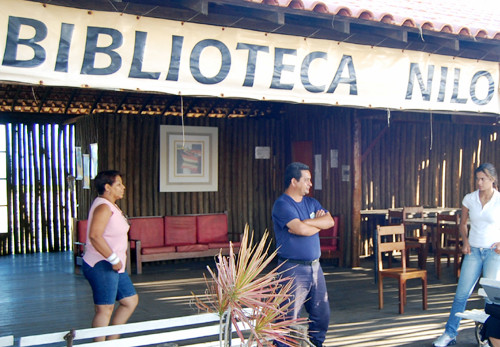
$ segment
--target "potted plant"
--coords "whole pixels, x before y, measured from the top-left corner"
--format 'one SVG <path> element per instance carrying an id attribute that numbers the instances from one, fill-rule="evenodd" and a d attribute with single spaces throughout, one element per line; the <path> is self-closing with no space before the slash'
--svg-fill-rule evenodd
<path id="1" fill-rule="evenodd" d="M 253 245 L 253 234 L 249 237 L 249 228 L 247 224 L 244 231 L 240 249 L 237 256 L 234 252 L 232 242 L 230 246 L 230 252 L 228 256 L 223 256 L 219 253 L 216 259 L 216 272 L 207 266 L 211 279 L 205 278 L 207 286 L 206 295 L 202 296 L 193 295 L 197 307 L 203 311 L 219 313 L 221 321 L 221 327 L 220 338 L 221 346 L 230 346 L 232 332 L 231 326 L 234 326 L 243 346 L 271 346 L 273 340 L 279 341 L 293 347 L 300 346 L 303 341 L 307 341 L 306 333 L 300 332 L 299 325 L 307 322 L 306 318 L 289 319 L 284 315 L 291 303 L 292 283 L 289 278 L 280 276 L 279 265 L 268 272 L 266 269 L 277 254 L 277 250 L 268 255 L 270 245 L 268 242 L 269 234 L 267 230 L 258 244 Z M 239 322 L 249 330 L 246 339 L 238 324 Z"/>

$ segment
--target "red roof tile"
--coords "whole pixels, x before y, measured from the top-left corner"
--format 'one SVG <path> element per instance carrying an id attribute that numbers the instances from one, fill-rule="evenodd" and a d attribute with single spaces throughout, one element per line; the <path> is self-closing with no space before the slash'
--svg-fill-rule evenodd
<path id="1" fill-rule="evenodd" d="M 408 26 L 441 32 L 483 38 L 500 40 L 500 0 L 361 0 L 266 0 L 243 0 L 251 2 L 315 12 L 331 14 L 382 22 L 402 26 Z"/>

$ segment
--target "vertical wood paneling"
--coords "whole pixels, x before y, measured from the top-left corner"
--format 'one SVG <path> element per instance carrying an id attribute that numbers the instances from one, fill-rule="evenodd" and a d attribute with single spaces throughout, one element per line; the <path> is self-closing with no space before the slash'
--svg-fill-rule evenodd
<path id="1" fill-rule="evenodd" d="M 30 213 L 29 209 L 30 201 L 30 190 L 29 163 L 29 149 L 27 145 L 28 139 L 28 130 L 26 126 L 23 126 L 21 132 L 22 136 L 20 139 L 20 145 L 22 148 L 22 157 L 20 163 L 20 167 L 22 168 L 21 181 L 21 185 L 20 187 L 23 195 L 22 202 L 22 226 L 24 230 L 24 246 L 25 252 L 34 252 L 33 248 L 34 244 L 34 237 L 33 232 L 30 227 Z M 46 137 L 46 142 L 50 142 L 50 138 Z M 48 151 L 50 154 L 50 147 Z"/>
<path id="2" fill-rule="evenodd" d="M 149 156 L 151 152 L 145 152 L 141 153 L 141 148 L 146 147 L 141 143 L 143 139 L 150 136 L 143 136 L 139 133 L 140 129 L 145 129 L 142 125 L 141 118 L 134 115 L 131 117 L 131 128 L 129 132 L 133 134 L 133 138 L 128 136 L 129 141 L 128 143 L 131 147 L 128 152 L 127 159 L 128 162 L 138 161 L 138 165 L 129 165 L 128 169 L 131 173 L 133 181 L 127 182 L 127 186 L 132 188 L 133 194 L 127 191 L 127 195 L 132 196 L 132 208 L 128 211 L 132 215 L 141 215 L 141 210 L 147 210 L 147 202 L 150 198 L 143 198 L 141 191 L 140 186 L 142 182 L 142 175 L 140 168 L 142 165 L 144 158 Z M 147 191 L 147 183 L 143 190 L 142 191 Z"/>
<path id="3" fill-rule="evenodd" d="M 53 251 L 61 251 L 71 249 L 70 228 L 68 214 L 72 212 L 72 205 L 75 200 L 75 192 L 69 190 L 66 181 L 73 173 L 73 165 L 68 162 L 72 159 L 68 152 L 73 144 L 64 140 L 72 135 L 73 127 L 50 124 L 43 125 L 9 124 L 7 128 L 7 187 L 9 198 L 9 225 L 8 247 L 1 247 L 1 254 L 16 254 Z"/>
<path id="4" fill-rule="evenodd" d="M 47 172 L 46 170 L 47 162 L 45 154 L 46 153 L 46 149 L 44 145 L 44 129 L 43 125 L 39 125 L 38 130 L 40 135 L 38 138 L 38 144 L 39 150 L 37 154 L 40 166 L 39 167 L 39 176 L 40 188 L 39 192 L 40 198 L 41 212 L 39 217 L 41 234 L 42 246 L 42 251 L 47 252 L 50 247 L 50 241 L 47 229 L 46 217 L 48 213 L 48 201 L 46 192 L 47 180 Z"/>
<path id="5" fill-rule="evenodd" d="M 52 223 L 54 239 L 54 251 L 60 251 L 64 250 L 64 229 L 62 224 L 63 218 L 60 201 L 61 195 L 61 185 L 59 173 L 60 166 L 59 163 L 60 159 L 59 152 L 59 145 L 60 133 L 58 133 L 58 126 L 51 130 L 51 143 L 52 175 L 52 180 L 53 184 L 52 191 L 53 199 L 54 203 L 53 208 L 53 219 Z"/>
<path id="6" fill-rule="evenodd" d="M 266 228 L 272 230 L 271 212 L 274 201 L 283 191 L 283 170 L 290 160 L 291 143 L 295 141 L 313 141 L 314 154 L 322 154 L 323 190 L 314 190 L 314 195 L 333 213 L 342 215 L 344 219 L 346 259 L 349 259 L 352 245 L 351 227 L 353 151 L 352 144 L 352 110 L 340 108 L 298 105 L 285 105 L 285 115 L 274 115 L 268 118 L 222 119 L 184 119 L 187 126 L 217 126 L 219 130 L 219 192 L 198 192 L 160 193 L 158 188 L 159 124 L 181 125 L 180 117 L 129 116 L 97 115 L 78 124 L 82 148 L 87 145 L 83 129 L 101 129 L 99 139 L 99 155 L 107 169 L 117 168 L 122 171 L 129 188 L 123 203 L 130 215 L 173 215 L 229 211 L 229 225 L 233 240 L 237 240 L 247 222 L 259 237 Z M 489 137 L 493 130 L 488 127 L 456 124 L 433 120 L 432 148 L 430 122 L 393 121 L 368 154 L 362 164 L 362 208 L 385 208 L 412 205 L 418 203 L 427 207 L 443 205 L 459 207 L 463 196 L 474 188 L 472 172 L 476 164 L 477 141 L 482 140 L 481 161 L 498 162 L 497 141 L 490 141 Z M 387 126 L 387 121 L 365 119 L 361 124 L 363 152 Z M 254 155 L 255 146 L 271 146 L 271 160 L 255 160 Z M 94 191 L 83 192 L 89 199 L 80 199 L 79 216 L 85 219 Z M 339 168 L 329 168 L 330 149 L 339 149 Z M 351 181 L 342 182 L 342 164 L 351 166 Z M 446 160 L 445 201 L 441 198 L 443 161 Z M 463 148 L 462 178 L 457 176 L 460 168 L 459 150 Z M 366 249 L 366 234 L 360 246 Z M 134 141 L 124 135 L 134 133 Z"/>
<path id="7" fill-rule="evenodd" d="M 32 219 L 32 229 L 35 231 L 37 239 L 36 252 L 42 252 L 45 246 L 46 241 L 42 237 L 40 221 L 41 223 L 41 215 L 42 205 L 40 193 L 42 188 L 40 171 L 41 165 L 39 144 L 34 132 L 30 135 L 30 139 L 32 146 L 33 157 L 33 161 L 34 181 L 34 190 L 35 192 L 33 201 L 34 205 L 34 215 Z"/>
<path id="8" fill-rule="evenodd" d="M 230 136 L 235 133 L 234 122 L 225 122 L 227 126 L 225 134 L 225 142 L 222 136 L 219 136 L 219 144 L 222 144 L 224 149 L 223 151 L 227 154 L 222 156 L 226 158 L 224 169 L 225 173 L 224 188 L 224 202 L 225 206 L 224 210 L 228 211 L 228 219 L 231 230 L 235 230 L 235 223 L 236 215 L 233 210 L 236 210 L 231 206 L 232 198 L 232 192 L 234 191 L 233 172 L 235 163 L 233 162 L 232 153 L 231 149 L 235 147 L 234 137 Z"/>
<path id="9" fill-rule="evenodd" d="M 391 208 L 391 196 L 394 196 L 394 207 L 409 206 L 417 202 L 417 192 L 419 196 L 419 205 L 432 206 L 460 207 L 463 196 L 475 188 L 473 171 L 478 166 L 478 162 L 492 162 L 495 166 L 499 162 L 498 141 L 493 135 L 497 130 L 495 126 L 481 125 L 457 124 L 433 120 L 431 132 L 430 122 L 404 121 L 391 122 L 389 133 L 383 136 L 366 158 L 362 166 L 363 208 Z M 377 128 L 385 121 L 365 119 L 363 123 L 363 145 L 368 146 L 377 136 Z M 370 185 L 373 181 L 374 196 L 370 198 Z M 444 162 L 446 162 L 446 172 L 443 179 Z M 462 162 L 460 162 L 460 150 L 462 150 Z M 445 190 L 443 202 L 442 192 L 443 186 Z"/>
<path id="10" fill-rule="evenodd" d="M 164 205 L 160 203 L 160 195 L 159 191 L 156 187 L 155 182 L 159 183 L 159 153 L 158 148 L 160 147 L 159 142 L 159 136 L 155 136 L 155 134 L 158 134 L 160 127 L 159 128 L 160 122 L 158 117 L 148 117 L 148 121 L 145 123 L 150 126 L 149 128 L 148 135 L 149 141 L 148 141 L 145 149 L 151 152 L 152 164 L 152 169 L 150 175 L 151 179 L 147 181 L 151 186 L 150 187 L 151 196 L 153 196 L 153 215 L 165 215 L 164 210 Z M 141 211 L 143 215 L 148 211 Z M 147 164 L 144 162 L 143 167 L 146 167 Z"/>
<path id="11" fill-rule="evenodd" d="M 22 131 L 20 125 L 15 125 L 13 129 L 13 143 L 11 187 L 14 194 L 12 194 L 12 202 L 13 210 L 12 214 L 13 224 L 13 232 L 14 236 L 13 241 L 14 253 L 24 253 L 25 250 L 23 245 L 24 237 L 24 228 L 22 228 L 22 215 L 16 212 L 21 209 L 21 204 L 22 194 L 19 187 L 21 179 L 20 176 L 22 172 L 20 165 L 20 161 L 22 154 L 22 141 L 20 141 L 20 135 Z"/>
<path id="12" fill-rule="evenodd" d="M 497 150 L 498 140 L 490 140 L 490 135 L 496 131 L 494 127 L 480 125 L 460 125 L 449 123 L 440 123 L 433 121 L 433 139 L 432 150 L 430 146 L 430 127 L 427 123 L 407 122 L 392 122 L 389 136 L 384 136 L 380 141 L 380 145 L 376 145 L 363 164 L 363 208 L 383 208 L 390 207 L 376 196 L 371 200 L 369 194 L 370 180 L 377 186 L 381 186 L 379 192 L 375 189 L 376 195 L 384 195 L 385 186 L 391 182 L 390 194 L 395 196 L 395 207 L 406 206 L 416 203 L 417 188 L 419 186 L 420 204 L 431 207 L 444 205 L 450 207 L 460 207 L 462 198 L 465 194 L 475 189 L 473 171 L 478 165 L 478 144 L 481 140 L 480 157 L 480 162 L 490 161 L 495 164 L 498 160 Z M 364 129 L 375 128 L 380 121 L 364 120 L 363 125 Z M 382 153 L 387 154 L 392 160 L 370 160 Z M 377 134 L 364 131 L 363 134 L 369 134 L 373 139 Z M 443 165 L 446 161 L 446 171 L 443 182 Z M 445 201 L 442 200 L 442 194 L 443 184 L 445 189 Z M 462 148 L 462 165 L 460 161 L 460 152 Z M 458 177 L 461 169 L 463 177 Z"/>
<path id="13" fill-rule="evenodd" d="M 272 230 L 271 212 L 274 201 L 283 190 L 283 170 L 290 160 L 290 144 L 295 141 L 312 141 L 315 154 L 322 154 L 323 190 L 314 190 L 314 195 L 328 209 L 344 217 L 346 259 L 350 259 L 353 157 L 352 138 L 352 110 L 342 108 L 299 105 L 284 105 L 285 114 L 262 118 L 228 119 L 184 119 L 187 126 L 215 126 L 219 128 L 219 192 L 159 193 L 159 124 L 181 124 L 180 117 L 135 116 L 125 115 L 94 115 L 80 119 L 75 131 L 73 127 L 13 125 L 8 135 L 9 153 L 8 189 L 13 194 L 8 206 L 12 209 L 8 252 L 17 253 L 64 250 L 71 248 L 69 222 L 78 205 L 78 218 L 86 218 L 89 206 L 96 194 L 95 189 L 83 190 L 80 181 L 76 182 L 78 202 L 65 183 L 74 159 L 66 144 L 81 146 L 84 153 L 89 153 L 89 143 L 99 142 L 99 169 L 117 169 L 123 172 L 127 190 L 126 196 L 120 203 L 125 212 L 132 216 L 185 214 L 229 211 L 229 223 L 232 240 L 236 240 L 247 222 L 260 238 L 266 228 Z M 410 115 L 408 121 L 391 121 L 389 128 L 372 148 L 362 164 L 362 208 L 385 208 L 403 206 L 417 204 L 428 206 L 440 206 L 459 207 L 465 194 L 475 189 L 473 171 L 479 162 L 500 163 L 499 139 L 493 136 L 497 130 L 494 126 L 458 124 L 432 119 L 432 136 L 430 119 L 424 122 L 412 121 Z M 361 124 L 363 153 L 387 125 L 387 120 L 364 119 Z M 255 160 L 254 155 L 255 146 L 271 146 L 271 160 Z M 339 149 L 339 168 L 329 168 L 330 149 Z M 342 182 L 341 165 L 351 165 L 351 182 Z M 362 236 L 361 248 L 366 249 L 369 242 L 369 235 Z M 443 162 L 447 163 L 443 182 Z M 444 201 L 441 192 L 445 188 Z"/>
<path id="14" fill-rule="evenodd" d="M 120 203 L 129 216 L 164 215 L 177 215 L 195 213 L 229 212 L 229 225 L 232 240 L 237 240 L 247 222 L 255 232 L 257 238 L 261 237 L 266 229 L 272 231 L 271 211 L 275 200 L 283 191 L 283 172 L 290 159 L 290 142 L 295 141 L 313 141 L 314 154 L 323 154 L 323 189 L 315 191 L 316 197 L 333 213 L 343 215 L 346 229 L 350 227 L 351 193 L 351 182 L 341 182 L 341 165 L 352 165 L 350 111 L 332 108 L 289 105 L 286 117 L 231 119 L 184 119 L 186 126 L 217 126 L 219 130 L 219 192 L 197 192 L 159 193 L 158 172 L 159 124 L 181 125 L 181 117 L 153 117 L 98 115 L 87 117 L 78 122 L 76 143 L 86 149 L 98 136 L 100 169 L 119 169 L 123 174 L 127 187 L 126 196 Z M 96 194 L 94 188 L 83 191 L 79 180 L 77 186 L 79 197 L 79 218 L 85 218 L 90 204 Z M 267 146 L 271 148 L 272 158 L 256 160 L 254 156 L 255 146 Z M 339 149 L 339 167 L 334 169 L 325 166 L 329 157 L 330 149 Z M 346 239 L 346 245 L 350 245 L 351 240 Z"/>
<path id="15" fill-rule="evenodd" d="M 34 182 L 33 167 L 33 132 L 29 132 L 25 128 L 25 139 L 26 153 L 24 163 L 26 170 L 25 178 L 25 182 L 30 182 L 26 189 L 26 215 L 29 216 L 26 221 L 26 226 L 30 231 L 29 248 L 34 252 L 38 252 L 38 245 L 39 235 L 37 235 L 37 231 L 34 225 L 32 216 L 34 216 L 35 214 L 34 208 L 35 196 L 34 185 L 31 183 Z"/>

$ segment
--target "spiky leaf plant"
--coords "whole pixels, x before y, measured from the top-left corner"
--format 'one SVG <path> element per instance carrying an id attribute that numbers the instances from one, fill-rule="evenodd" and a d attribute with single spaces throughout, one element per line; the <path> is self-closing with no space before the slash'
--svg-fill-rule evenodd
<path id="1" fill-rule="evenodd" d="M 207 286 L 206 295 L 200 297 L 193 294 L 196 305 L 199 309 L 209 312 L 217 312 L 221 318 L 221 330 L 224 326 L 223 317 L 228 316 L 233 324 L 240 339 L 245 345 L 245 337 L 238 324 L 241 323 L 248 328 L 250 332 L 246 342 L 246 346 L 271 346 L 273 340 L 280 341 L 292 347 L 299 347 L 302 340 L 307 340 L 304 335 L 292 327 L 307 322 L 305 318 L 290 319 L 286 317 L 285 312 L 293 302 L 291 298 L 292 284 L 289 277 L 282 277 L 279 271 L 280 266 L 266 272 L 266 268 L 277 255 L 276 251 L 268 255 L 270 245 L 268 241 L 269 234 L 267 230 L 258 244 L 253 245 L 253 233 L 249 237 L 249 228 L 246 224 L 241 244 L 237 257 L 234 252 L 231 242 L 229 256 L 222 256 L 220 252 L 216 259 L 216 273 L 208 265 L 207 267 L 212 279 L 205 278 Z M 223 344 L 228 346 L 228 340 Z M 231 336 L 226 336 L 226 341 Z M 221 337 L 221 346 L 223 342 Z"/>

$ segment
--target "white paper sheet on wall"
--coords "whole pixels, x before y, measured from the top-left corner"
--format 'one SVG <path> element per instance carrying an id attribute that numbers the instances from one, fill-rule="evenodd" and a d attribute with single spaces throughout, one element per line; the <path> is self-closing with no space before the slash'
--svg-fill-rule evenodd
<path id="1" fill-rule="evenodd" d="M 90 144 L 90 178 L 93 179 L 97 176 L 98 172 L 98 145 L 97 143 L 94 143 Z"/>
<path id="2" fill-rule="evenodd" d="M 330 152 L 330 167 L 333 168 L 338 168 L 338 150 L 336 149 L 331 149 Z"/>
<path id="3" fill-rule="evenodd" d="M 321 154 L 317 154 L 313 156 L 315 160 L 314 171 L 314 189 L 317 190 L 322 190 L 322 164 L 321 162 L 322 156 Z"/>
<path id="4" fill-rule="evenodd" d="M 270 159 L 271 155 L 270 148 L 269 146 L 256 146 L 255 149 L 255 159 Z"/>

